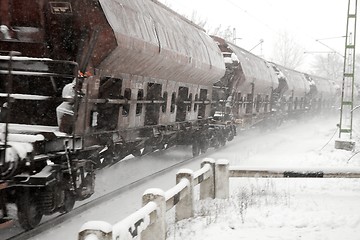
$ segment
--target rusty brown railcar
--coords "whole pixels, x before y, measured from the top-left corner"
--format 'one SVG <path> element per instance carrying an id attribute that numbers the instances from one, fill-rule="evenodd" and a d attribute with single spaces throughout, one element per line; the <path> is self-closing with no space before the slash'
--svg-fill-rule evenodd
<path id="1" fill-rule="evenodd" d="M 226 72 L 223 78 L 218 82 L 214 84 L 213 93 L 213 101 L 215 106 L 213 110 L 218 117 L 224 119 L 232 119 L 242 127 L 260 125 L 274 128 L 286 118 L 296 117 L 307 112 L 319 112 L 318 109 L 322 107 L 327 110 L 331 109 L 334 104 L 336 97 L 335 85 L 328 79 L 320 78 L 267 61 L 236 45 L 217 36 L 211 36 L 217 43 L 224 57 L 224 61 L 226 66 Z M 330 101 L 330 95 L 333 101 Z"/>
<path id="2" fill-rule="evenodd" d="M 311 108 L 311 103 L 314 97 L 315 83 L 303 73 L 292 69 L 287 68 L 277 64 L 272 64 L 275 68 L 279 70 L 281 77 L 282 75 L 287 85 L 287 89 L 282 95 L 280 101 L 280 105 L 281 110 L 286 112 L 290 114 L 291 113 L 296 113 L 300 112 L 307 111 Z"/>
<path id="3" fill-rule="evenodd" d="M 312 109 L 313 109 L 317 111 L 322 111 L 331 108 L 336 109 L 334 108 L 338 108 L 339 104 L 339 99 L 333 96 L 340 96 L 339 90 L 339 86 L 336 85 L 335 82 L 325 78 L 317 76 L 312 75 L 308 75 L 312 80 L 313 81 L 316 88 L 316 93 L 313 99 Z M 355 95 L 357 96 L 357 94 L 355 91 Z"/>
<path id="4" fill-rule="evenodd" d="M 213 36 L 214 40 L 218 42 L 225 59 L 227 72 L 217 85 L 219 86 L 212 91 L 221 90 L 221 84 L 228 88 L 221 91 L 227 92 L 225 97 L 228 102 L 224 107 L 233 114 L 233 118 L 243 127 L 256 124 L 269 117 L 273 112 L 274 102 L 270 100 L 274 98 L 274 94 L 281 86 L 281 85 L 275 72 L 272 68 L 269 62 L 234 44 L 218 37 Z M 229 104 L 230 101 L 232 105 Z"/>
<path id="5" fill-rule="evenodd" d="M 206 151 L 208 147 L 218 147 L 233 139 L 236 134 L 235 122 L 241 126 L 259 124 L 269 119 L 272 125 L 276 125 L 282 117 L 292 112 L 303 112 L 310 107 L 313 100 L 322 101 L 331 97 L 334 85 L 322 82 L 318 78 L 271 63 L 219 37 L 211 37 L 201 28 L 155 0 L 0 0 L 0 212 L 0 225 L 11 222 L 6 206 L 16 203 L 18 211 L 18 220 L 25 229 L 35 228 L 43 216 L 71 210 L 75 202 L 86 199 L 94 193 L 95 168 L 111 165 L 129 155 L 139 156 L 178 145 L 191 145 L 194 157 Z"/>
<path id="6" fill-rule="evenodd" d="M 215 42 L 199 27 L 155 0 L 90 0 L 0 0 L 0 100 L 2 128 L 0 174 L 1 198 L 15 199 L 18 206 L 18 218 L 24 229 L 31 229 L 40 222 L 42 215 L 71 210 L 75 201 L 87 198 L 94 192 L 94 168 L 117 161 L 130 154 L 139 155 L 180 144 L 193 145 L 194 154 L 200 154 L 199 136 L 204 139 L 211 105 L 212 85 L 224 75 L 225 67 L 221 53 Z M 6 201 L 1 201 L 3 220 L 7 218 Z"/>

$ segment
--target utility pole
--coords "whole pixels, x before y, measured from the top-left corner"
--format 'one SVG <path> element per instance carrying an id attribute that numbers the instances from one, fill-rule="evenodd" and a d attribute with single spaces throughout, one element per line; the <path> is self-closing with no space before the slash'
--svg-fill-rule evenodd
<path id="1" fill-rule="evenodd" d="M 237 36 L 236 29 L 234 26 L 233 31 L 233 42 L 236 46 L 236 40 L 240 39 L 239 40 L 243 39 L 242 38 L 238 38 Z"/>
<path id="2" fill-rule="evenodd" d="M 260 39 L 260 42 L 258 43 L 248 51 L 250 52 L 260 45 L 261 49 L 261 56 L 262 54 L 262 50 L 263 52 L 262 45 L 264 41 L 263 39 Z"/>
<path id="3" fill-rule="evenodd" d="M 352 139 L 353 118 L 354 102 L 354 83 L 355 61 L 355 51 L 356 31 L 357 9 L 357 0 L 349 0 L 348 6 L 346 35 L 344 60 L 343 79 L 342 86 L 341 105 L 340 112 L 339 135 L 339 139 L 335 141 L 335 149 L 342 149 L 351 151 L 355 148 L 355 143 Z"/>

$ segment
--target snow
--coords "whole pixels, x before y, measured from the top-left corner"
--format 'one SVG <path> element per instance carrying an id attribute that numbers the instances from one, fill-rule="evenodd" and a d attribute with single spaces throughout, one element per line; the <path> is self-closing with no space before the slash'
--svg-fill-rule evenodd
<path id="1" fill-rule="evenodd" d="M 26 158 L 27 154 L 32 152 L 33 150 L 33 145 L 29 143 L 12 142 L 8 142 L 8 144 L 12 147 L 9 149 L 14 149 L 18 156 L 22 159 Z"/>
<path id="2" fill-rule="evenodd" d="M 149 188 L 151 189 L 147 189 L 144 193 L 143 195 L 147 195 L 150 194 L 156 196 L 165 196 L 165 194 L 163 190 L 159 188 Z"/>
<path id="3" fill-rule="evenodd" d="M 8 144 L 8 145 L 12 147 L 7 148 L 5 161 L 8 162 L 18 163 L 19 159 L 22 160 L 26 158 L 28 154 L 32 152 L 33 148 L 33 145 L 29 143 L 23 142 L 13 142 L 9 141 Z M 2 137 L 0 133 L 0 140 L 0 141 L 4 141 L 1 138 Z"/>
<path id="4" fill-rule="evenodd" d="M 315 179 L 293 178 L 230 178 L 230 198 L 226 200 L 218 199 L 195 200 L 195 217 L 174 223 L 173 209 L 168 212 L 168 240 L 237 239 L 253 240 L 258 239 L 264 240 L 275 239 L 284 240 L 305 239 L 309 240 L 326 239 L 334 239 L 358 240 L 360 235 L 360 179 L 320 178 Z M 332 117 L 325 116 L 312 119 L 306 119 L 291 122 L 271 131 L 262 131 L 254 130 L 248 133 L 239 132 L 235 139 L 217 151 L 209 150 L 207 154 L 158 177 L 147 180 L 142 184 L 133 186 L 128 190 L 111 201 L 97 206 L 77 216 L 30 240 L 40 240 L 51 239 L 55 240 L 70 239 L 75 240 L 78 232 L 85 222 L 98 219 L 114 225 L 141 208 L 142 195 L 146 189 L 153 188 L 170 189 L 176 185 L 176 174 L 179 168 L 199 170 L 201 161 L 205 158 L 217 159 L 227 159 L 230 163 L 230 168 L 238 166 L 242 168 L 307 169 L 360 168 L 360 154 L 357 154 L 360 146 L 360 132 L 357 122 L 358 116 L 354 116 L 355 122 L 354 129 L 355 153 L 334 148 L 334 138 L 338 116 Z M 132 179 L 180 161 L 191 154 L 191 148 L 181 147 L 139 158 L 129 159 L 102 171 L 97 175 L 96 196 L 103 194 L 116 187 L 118 183 L 127 184 Z M 198 195 L 199 189 L 197 185 L 194 189 Z"/>
<path id="5" fill-rule="evenodd" d="M 185 169 L 180 169 L 177 174 L 181 174 L 179 173 L 183 174 L 187 174 L 192 175 L 193 174 L 193 170 L 189 169 L 187 169 L 183 168 Z"/>
<path id="6" fill-rule="evenodd" d="M 3 35 L 4 39 L 8 40 L 12 39 L 11 38 L 9 31 L 9 28 L 5 25 L 0 25 L 0 31 Z"/>
<path id="7" fill-rule="evenodd" d="M 8 96 L 15 99 L 20 100 L 38 100 L 36 101 L 42 100 L 46 100 L 52 98 L 49 96 L 38 95 L 22 94 L 14 94 L 0 93 L 0 97 L 5 98 L 3 97 L 8 97 Z"/>
<path id="8" fill-rule="evenodd" d="M 87 235 L 85 239 L 83 240 L 101 240 L 94 234 L 91 234 Z"/>
<path id="9" fill-rule="evenodd" d="M 9 134 L 8 137 L 8 141 L 18 142 L 27 143 L 33 143 L 37 141 L 41 141 L 45 140 L 45 137 L 43 135 L 39 134 L 35 135 L 21 134 Z M 0 141 L 4 142 L 5 136 L 5 134 L 0 134 Z"/>
<path id="10" fill-rule="evenodd" d="M 334 178 L 330 179 L 280 178 L 230 178 L 230 198 L 226 200 L 198 200 L 196 204 L 195 217 L 171 224 L 167 239 L 206 240 L 259 239 L 263 240 L 270 239 L 288 240 L 293 239 L 359 239 L 360 233 L 360 183 L 359 179 L 346 179 Z M 302 122 L 294 122 L 296 127 L 289 125 L 280 127 L 279 131 L 262 133 L 262 137 L 256 136 L 246 139 L 246 136 L 242 136 L 247 143 L 242 145 L 232 146 L 226 146 L 224 150 L 211 156 L 216 159 L 222 158 L 230 160 L 230 169 L 256 169 L 280 171 L 287 169 L 292 169 L 300 171 L 319 170 L 329 173 L 340 172 L 358 172 L 360 164 L 360 156 L 356 156 L 356 152 L 350 152 L 334 148 L 334 139 L 324 145 L 334 134 L 337 118 L 324 118 L 310 120 L 305 126 Z M 360 145 L 360 135 L 356 137 L 356 147 Z"/>
<path id="11" fill-rule="evenodd" d="M 290 169 L 288 168 L 272 167 L 263 168 L 265 167 L 253 167 L 249 166 L 243 167 L 236 166 L 228 168 L 230 171 L 235 175 L 241 177 L 242 173 L 248 176 L 252 176 L 256 177 L 272 175 L 277 176 L 284 176 L 285 173 L 308 174 L 318 173 L 322 175 L 318 177 L 323 177 L 327 178 L 334 177 L 338 177 L 340 176 L 344 178 L 359 177 L 360 175 L 360 168 L 351 166 L 343 167 L 327 167 L 307 168 L 301 167 Z"/>
<path id="12" fill-rule="evenodd" d="M 68 136 L 66 133 L 60 132 L 58 127 L 52 126 L 33 125 L 23 124 L 12 124 L 12 123 L 8 125 L 10 133 L 22 133 L 33 134 L 38 133 L 40 134 L 45 132 L 48 133 L 52 133 L 56 135 L 54 136 L 60 137 L 64 137 Z M 0 128 L 3 133 L 5 130 L 5 123 L 0 123 Z"/>
<path id="13" fill-rule="evenodd" d="M 215 163 L 215 159 L 211 158 L 205 158 L 201 161 L 204 163 Z"/>
<path id="14" fill-rule="evenodd" d="M 137 211 L 120 222 L 114 225 L 113 228 L 113 239 L 124 240 L 128 240 L 133 239 L 131 232 L 132 232 L 137 231 L 138 234 L 144 230 L 145 229 L 151 224 L 150 219 L 150 214 L 158 209 L 158 208 L 155 202 L 150 202 Z M 139 222 L 139 225 L 134 224 Z"/>
<path id="15" fill-rule="evenodd" d="M 193 178 L 196 179 L 200 176 L 205 174 L 209 171 L 211 171 L 211 165 L 209 164 L 205 164 L 202 168 L 197 171 L 194 172 Z"/>
<path id="16" fill-rule="evenodd" d="M 167 191 L 165 193 L 165 200 L 167 201 L 186 188 L 189 187 L 190 183 L 188 179 L 183 178 L 183 179 L 179 180 L 181 181 L 173 187 Z"/>
<path id="17" fill-rule="evenodd" d="M 109 224 L 109 223 L 102 221 L 88 221 L 90 222 L 86 222 L 81 228 L 79 232 L 81 232 L 89 229 L 93 230 L 97 230 L 101 231 L 105 233 L 110 233 L 112 230 L 112 225 Z"/>
<path id="18" fill-rule="evenodd" d="M 174 225 L 170 231 L 167 239 L 185 239 L 189 240 L 204 239 L 210 240 L 215 239 L 254 239 L 358 239 L 360 232 L 359 202 L 359 184 L 351 184 L 347 190 L 341 190 L 336 187 L 339 182 L 335 181 L 330 184 L 324 184 L 320 182 L 306 181 L 299 179 L 295 181 L 288 179 L 275 180 L 269 179 L 248 179 L 233 184 L 242 184 L 243 188 L 232 186 L 232 194 L 229 200 L 199 201 L 196 207 L 196 218 L 182 221 Z"/>
<path id="19" fill-rule="evenodd" d="M 15 60 L 22 61 L 53 61 L 52 59 L 48 58 L 39 58 L 31 57 L 27 57 L 19 56 L 21 57 L 16 56 L 12 56 L 12 60 L 15 61 Z M 10 56 L 0 56 L 0 60 L 10 60 Z"/>
<path id="20" fill-rule="evenodd" d="M 229 164 L 229 160 L 225 159 L 220 159 L 216 161 L 216 164 L 219 165 L 228 165 Z"/>

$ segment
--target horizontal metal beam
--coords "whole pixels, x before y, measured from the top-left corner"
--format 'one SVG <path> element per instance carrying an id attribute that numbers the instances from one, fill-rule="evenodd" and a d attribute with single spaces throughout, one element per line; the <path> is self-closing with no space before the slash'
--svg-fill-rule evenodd
<path id="1" fill-rule="evenodd" d="M 271 168 L 267 169 L 261 168 L 259 169 L 253 168 L 229 167 L 229 177 L 244 177 L 267 178 L 360 178 L 360 168 L 342 168 L 310 169 L 295 169 L 275 168 Z"/>

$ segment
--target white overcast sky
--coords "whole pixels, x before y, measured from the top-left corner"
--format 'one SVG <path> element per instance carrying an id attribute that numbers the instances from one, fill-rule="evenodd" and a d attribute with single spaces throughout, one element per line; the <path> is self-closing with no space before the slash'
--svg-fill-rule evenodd
<path id="1" fill-rule="evenodd" d="M 271 60 L 271 55 L 274 41 L 278 38 L 279 32 L 288 31 L 307 52 L 326 52 L 332 50 L 315 41 L 318 39 L 323 43 L 334 49 L 344 55 L 345 38 L 327 39 L 323 38 L 333 38 L 346 35 L 346 23 L 348 0 L 221 0 L 217 1 L 213 0 L 159 0 L 181 14 L 189 16 L 195 11 L 199 17 L 207 20 L 206 29 L 212 29 L 220 25 L 224 27 L 230 26 L 236 28 L 237 37 L 243 39 L 237 40 L 237 45 L 249 50 L 257 44 L 262 38 L 264 41 L 262 48 L 260 46 L 252 51 L 256 54 L 261 55 L 267 59 Z M 306 54 L 309 59 L 314 54 Z"/>

